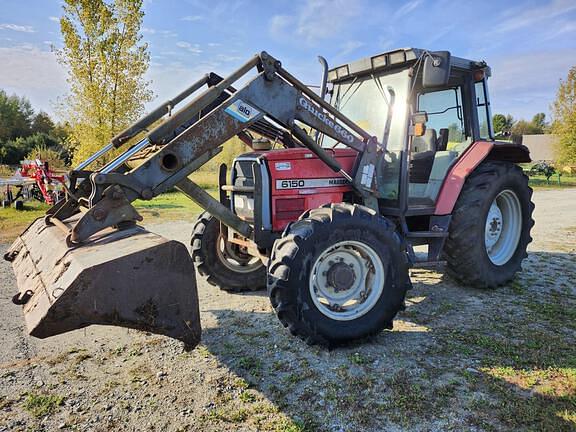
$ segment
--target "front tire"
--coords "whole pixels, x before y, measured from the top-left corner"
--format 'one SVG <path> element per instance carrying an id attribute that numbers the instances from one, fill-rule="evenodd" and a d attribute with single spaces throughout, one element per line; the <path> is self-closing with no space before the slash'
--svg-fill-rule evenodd
<path id="1" fill-rule="evenodd" d="M 534 223 L 532 216 L 534 205 L 531 200 L 532 190 L 528 184 L 528 179 L 519 166 L 512 163 L 499 161 L 487 161 L 479 165 L 466 181 L 454 208 L 448 237 L 444 250 L 444 255 L 447 262 L 447 273 L 459 282 L 479 288 L 493 288 L 507 283 L 520 271 L 523 259 L 527 257 L 527 247 L 531 240 L 530 232 Z"/>
<path id="2" fill-rule="evenodd" d="M 408 271 L 408 262 L 406 253 L 392 223 L 375 212 L 362 206 L 340 203 L 306 212 L 297 222 L 290 225 L 279 240 L 275 241 L 268 268 L 268 292 L 273 307 L 280 321 L 293 334 L 310 344 L 334 346 L 375 334 L 386 328 L 391 329 L 394 317 L 403 307 L 406 291 L 410 285 Z"/>
<path id="3" fill-rule="evenodd" d="M 265 288 L 266 280 L 266 268 L 260 260 L 242 251 L 240 246 L 228 242 L 220 233 L 220 222 L 206 211 L 199 216 L 193 230 L 191 245 L 192 255 L 198 271 L 212 285 L 229 292 L 240 292 L 261 290 Z"/>

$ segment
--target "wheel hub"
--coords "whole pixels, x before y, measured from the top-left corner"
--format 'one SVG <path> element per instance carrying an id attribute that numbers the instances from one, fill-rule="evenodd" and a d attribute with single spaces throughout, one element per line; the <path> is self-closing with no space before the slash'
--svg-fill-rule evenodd
<path id="1" fill-rule="evenodd" d="M 346 264 L 343 262 L 337 262 L 330 267 L 327 273 L 326 279 L 328 284 L 333 287 L 335 292 L 345 291 L 350 289 L 353 285 L 356 279 L 356 275 L 354 271 L 353 266 Z"/>
<path id="2" fill-rule="evenodd" d="M 513 256 L 519 243 L 522 229 L 522 210 L 519 198 L 513 190 L 505 189 L 496 196 L 491 205 L 488 211 L 485 224 L 485 246 L 488 257 L 493 264 L 500 266 L 506 264 Z"/>
<path id="3" fill-rule="evenodd" d="M 502 213 L 495 201 L 491 206 L 487 217 L 485 231 L 485 239 L 487 248 L 491 248 L 495 244 L 496 244 L 502 233 Z"/>
<path id="4" fill-rule="evenodd" d="M 335 320 L 352 320 L 369 312 L 379 299 L 383 289 L 385 277 L 384 266 L 378 254 L 367 244 L 357 241 L 350 240 L 337 243 L 322 252 L 311 269 L 309 287 L 313 302 L 321 313 Z"/>

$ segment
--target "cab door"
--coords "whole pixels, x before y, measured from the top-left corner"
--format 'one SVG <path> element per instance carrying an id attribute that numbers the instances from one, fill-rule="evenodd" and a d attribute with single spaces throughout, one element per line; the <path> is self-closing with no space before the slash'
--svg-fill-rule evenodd
<path id="1" fill-rule="evenodd" d="M 428 90 L 419 92 L 416 96 L 417 112 L 426 112 L 428 117 L 425 134 L 420 137 L 413 137 L 409 151 L 409 170 L 408 201 L 409 207 L 432 206 L 435 202 L 446 175 L 459 156 L 472 142 L 471 133 L 466 125 L 463 102 L 463 95 L 465 91 L 460 84 L 439 90 Z"/>

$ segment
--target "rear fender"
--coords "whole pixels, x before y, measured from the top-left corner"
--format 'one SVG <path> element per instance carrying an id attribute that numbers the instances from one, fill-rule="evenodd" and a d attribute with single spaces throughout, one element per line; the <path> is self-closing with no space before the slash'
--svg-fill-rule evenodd
<path id="1" fill-rule="evenodd" d="M 531 161 L 528 148 L 524 146 L 515 144 L 487 141 L 477 141 L 470 146 L 458 159 L 448 173 L 438 196 L 434 215 L 448 215 L 452 213 L 455 204 L 465 183 L 466 179 L 470 174 L 480 163 L 486 159 L 493 160 L 499 160 L 516 163 L 523 163 Z"/>

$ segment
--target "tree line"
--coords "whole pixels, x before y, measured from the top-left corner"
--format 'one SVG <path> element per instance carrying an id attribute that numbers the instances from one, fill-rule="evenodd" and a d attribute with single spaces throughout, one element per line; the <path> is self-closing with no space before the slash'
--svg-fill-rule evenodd
<path id="1" fill-rule="evenodd" d="M 538 113 L 532 117 L 531 121 L 521 119 L 516 121 L 511 115 L 495 114 L 492 119 L 494 132 L 496 139 L 509 139 L 513 141 L 518 141 L 523 135 L 538 134 L 544 134 L 552 132 L 550 124 L 546 121 L 546 117 L 545 113 Z"/>
<path id="2" fill-rule="evenodd" d="M 70 161 L 67 143 L 69 133 L 66 125 L 54 123 L 48 114 L 42 111 L 36 112 L 26 98 L 15 95 L 8 95 L 4 90 L 0 89 L 0 164 L 11 165 L 19 164 L 21 160 L 38 158 L 49 161 L 57 166 L 62 166 Z"/>

